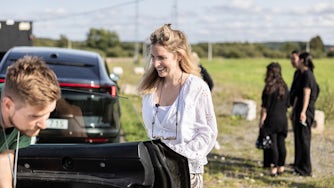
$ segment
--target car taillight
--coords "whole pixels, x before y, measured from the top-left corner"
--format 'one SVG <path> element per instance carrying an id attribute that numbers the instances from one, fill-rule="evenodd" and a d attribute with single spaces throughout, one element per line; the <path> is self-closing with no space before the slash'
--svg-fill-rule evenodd
<path id="1" fill-rule="evenodd" d="M 104 143 L 108 142 L 108 139 L 106 138 L 85 138 L 85 142 L 90 143 Z"/>
<path id="2" fill-rule="evenodd" d="M 62 87 L 70 87 L 79 88 L 96 89 L 103 89 L 107 92 L 113 97 L 116 97 L 117 95 L 117 87 L 118 86 L 114 85 L 109 88 L 99 86 L 101 85 L 92 84 L 88 84 L 72 83 L 65 83 L 63 82 L 58 84 Z"/>
<path id="3" fill-rule="evenodd" d="M 71 87 L 86 88 L 100 88 L 100 85 L 91 84 L 87 84 L 73 83 L 65 83 L 63 82 L 58 84 L 62 87 Z"/>
<path id="4" fill-rule="evenodd" d="M 4 83 L 5 81 L 5 79 L 0 79 L 0 83 Z"/>
<path id="5" fill-rule="evenodd" d="M 110 93 L 112 97 L 116 97 L 117 95 L 117 87 L 115 86 L 111 86 L 111 90 Z"/>

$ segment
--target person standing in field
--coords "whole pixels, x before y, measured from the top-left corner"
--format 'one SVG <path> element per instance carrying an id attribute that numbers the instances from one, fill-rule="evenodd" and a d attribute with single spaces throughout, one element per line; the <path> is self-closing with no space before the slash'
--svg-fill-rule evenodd
<path id="1" fill-rule="evenodd" d="M 292 67 L 296 69 L 294 73 L 293 79 L 292 82 L 290 89 L 290 105 L 293 109 L 293 106 L 295 106 L 296 100 L 296 93 L 298 89 L 300 86 L 300 78 L 301 72 L 299 68 L 299 53 L 297 50 L 293 50 L 290 55 L 290 59 Z M 290 119 L 292 124 L 294 139 L 294 147 L 297 151 L 298 149 L 296 145 L 297 141 L 296 140 L 296 131 L 294 123 L 295 122 L 293 118 L 294 116 L 294 109 L 291 110 Z M 294 153 L 294 159 L 296 159 L 297 158 L 296 154 L 300 152 L 296 151 Z M 293 162 L 292 166 L 294 166 L 295 162 Z"/>
<path id="2" fill-rule="evenodd" d="M 280 64 L 276 62 L 271 62 L 267 67 L 266 75 L 265 80 L 265 85 L 262 94 L 262 101 L 261 108 L 260 121 L 259 125 L 263 130 L 264 134 L 270 136 L 272 143 L 271 149 L 268 149 L 271 155 L 269 160 L 270 164 L 270 175 L 275 176 L 284 172 L 284 168 L 286 157 L 286 149 L 285 140 L 287 136 L 288 122 L 287 114 L 287 109 L 289 105 L 289 91 L 287 86 L 281 74 L 281 68 Z"/>
<path id="3" fill-rule="evenodd" d="M 298 68 L 299 64 L 299 52 L 297 50 L 293 50 L 290 55 L 290 59 L 292 67 L 296 69 L 294 73 L 293 79 L 292 82 L 290 89 L 290 105 L 293 106 L 296 98 L 296 91 L 299 85 L 301 72 Z"/>
<path id="4" fill-rule="evenodd" d="M 206 68 L 200 63 L 200 59 L 197 53 L 196 52 L 192 52 L 192 60 L 195 64 L 195 65 L 199 66 L 200 70 L 200 73 L 204 81 L 208 84 L 210 91 L 212 91 L 214 86 L 214 83 L 212 78 Z"/>
<path id="5" fill-rule="evenodd" d="M 295 129 L 295 150 L 296 154 L 295 155 L 294 172 L 299 175 L 306 176 L 312 176 L 312 170 L 310 150 L 311 140 L 311 127 L 313 123 L 314 119 L 315 111 L 315 103 L 319 94 L 319 88 L 315 77 L 313 72 L 315 67 L 314 66 L 311 54 L 307 52 L 304 52 L 299 55 L 299 63 L 298 68 L 301 72 L 300 79 L 300 87 L 297 88 L 296 93 L 296 101 L 293 107 L 294 111 L 293 113 L 294 117 L 293 117 Z"/>
<path id="6" fill-rule="evenodd" d="M 139 92 L 142 96 L 142 114 L 146 130 L 150 139 L 159 139 L 171 149 L 187 158 L 189 167 L 191 186 L 193 188 L 203 188 L 203 181 L 204 165 L 208 164 L 207 156 L 214 147 L 218 133 L 215 113 L 210 90 L 208 86 L 200 76 L 200 71 L 197 65 L 191 62 L 191 48 L 186 36 L 182 31 L 172 29 L 170 24 L 166 24 L 153 32 L 150 37 L 150 56 L 149 65 L 141 80 L 138 88 Z"/>

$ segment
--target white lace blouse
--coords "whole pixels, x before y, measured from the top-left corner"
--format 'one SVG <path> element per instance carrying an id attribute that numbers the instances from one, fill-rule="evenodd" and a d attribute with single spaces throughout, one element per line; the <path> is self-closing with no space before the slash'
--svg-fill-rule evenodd
<path id="1" fill-rule="evenodd" d="M 142 105 L 142 113 L 144 122 L 148 135 L 152 139 L 155 137 L 167 138 L 176 136 L 176 140 L 161 139 L 166 145 L 176 152 L 188 158 L 189 168 L 190 173 L 204 173 L 204 165 L 207 164 L 207 156 L 214 146 L 217 136 L 217 124 L 212 100 L 211 93 L 206 83 L 200 78 L 191 74 L 185 82 L 178 97 L 170 107 L 161 122 L 156 116 L 156 108 L 154 102 L 154 93 L 148 94 L 143 96 Z M 178 125 L 176 131 L 176 113 L 178 110 Z M 153 118 L 155 122 L 153 126 L 152 125 Z"/>

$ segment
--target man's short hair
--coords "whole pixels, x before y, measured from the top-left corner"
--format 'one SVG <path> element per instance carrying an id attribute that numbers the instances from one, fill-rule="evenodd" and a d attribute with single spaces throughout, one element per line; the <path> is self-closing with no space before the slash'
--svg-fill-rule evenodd
<path id="1" fill-rule="evenodd" d="M 10 97 L 15 101 L 16 99 L 24 104 L 29 104 L 33 106 L 39 106 L 44 107 L 60 98 L 61 94 L 58 81 L 55 74 L 46 64 L 41 58 L 34 56 L 25 56 L 19 59 L 12 65 L 7 68 L 7 71 L 2 95 Z"/>
<path id="2" fill-rule="evenodd" d="M 295 50 L 291 51 L 291 54 L 299 54 L 299 51 L 298 50 Z"/>

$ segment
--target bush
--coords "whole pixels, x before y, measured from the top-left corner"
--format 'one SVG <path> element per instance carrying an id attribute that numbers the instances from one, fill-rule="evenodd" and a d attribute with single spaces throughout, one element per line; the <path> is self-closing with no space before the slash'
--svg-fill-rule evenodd
<path id="1" fill-rule="evenodd" d="M 320 95 L 318 99 L 319 99 L 316 103 L 316 108 L 321 110 L 324 111 L 326 119 L 332 119 L 334 114 L 334 103 L 328 101 L 332 101 L 334 97 L 334 93 L 330 90 L 330 87 L 328 81 L 326 83 L 322 89 L 320 89 Z"/>

